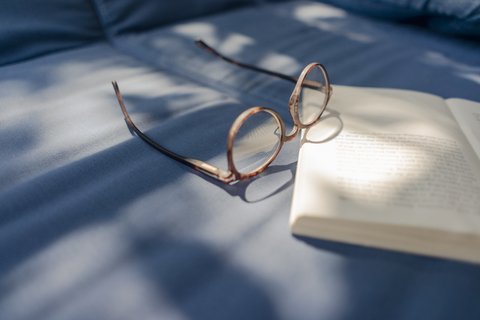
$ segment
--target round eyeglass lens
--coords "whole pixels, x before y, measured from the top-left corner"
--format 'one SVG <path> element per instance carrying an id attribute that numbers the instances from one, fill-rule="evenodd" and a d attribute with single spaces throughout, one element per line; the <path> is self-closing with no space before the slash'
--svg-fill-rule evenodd
<path id="1" fill-rule="evenodd" d="M 265 111 L 260 111 L 248 117 L 238 130 L 234 140 L 232 153 L 234 165 L 238 172 L 245 174 L 251 173 L 256 171 L 266 164 L 275 153 L 279 147 L 281 142 L 281 130 L 279 125 L 273 115 Z"/>
<path id="2" fill-rule="evenodd" d="M 302 84 L 299 100 L 298 111 L 300 122 L 304 125 L 309 125 L 318 118 L 323 111 L 326 104 L 327 94 L 326 76 L 323 70 L 320 66 L 316 65 L 308 72 Z"/>

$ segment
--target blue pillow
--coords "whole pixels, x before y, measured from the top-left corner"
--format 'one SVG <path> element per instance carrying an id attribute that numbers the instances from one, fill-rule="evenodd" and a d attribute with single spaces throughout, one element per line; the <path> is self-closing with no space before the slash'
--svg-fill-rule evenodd
<path id="1" fill-rule="evenodd" d="M 55 51 L 71 48 L 86 44 L 103 38 L 102 31 L 93 7 L 89 0 L 19 0 L 2 0 L 0 7 L 0 65 L 17 62 Z"/>
<path id="2" fill-rule="evenodd" d="M 355 0 L 320 0 L 320 1 L 352 11 L 380 18 L 393 19 L 398 21 L 416 19 L 416 21 L 426 25 L 433 29 L 446 34 L 454 35 L 480 37 L 480 0 Z"/>

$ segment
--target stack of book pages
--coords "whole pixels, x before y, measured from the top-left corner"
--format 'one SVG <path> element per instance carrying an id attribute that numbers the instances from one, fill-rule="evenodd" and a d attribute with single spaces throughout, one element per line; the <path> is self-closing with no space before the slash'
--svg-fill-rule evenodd
<path id="1" fill-rule="evenodd" d="M 413 91 L 335 86 L 333 96 L 324 115 L 319 123 L 302 134 L 290 219 L 291 230 L 294 234 L 362 245 L 471 262 L 480 263 L 480 103 L 461 99 L 444 99 L 434 95 Z"/>

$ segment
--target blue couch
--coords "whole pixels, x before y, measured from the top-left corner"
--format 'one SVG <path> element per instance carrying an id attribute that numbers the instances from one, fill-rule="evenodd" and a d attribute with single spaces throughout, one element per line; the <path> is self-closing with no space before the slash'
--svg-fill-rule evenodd
<path id="1" fill-rule="evenodd" d="M 293 84 L 231 65 L 199 49 L 192 41 L 198 37 L 232 58 L 295 76 L 311 61 L 324 63 L 333 84 L 418 90 L 438 95 L 480 101 L 479 2 L 377 0 L 310 2 L 298 1 L 280 2 L 256 0 L 69 0 L 22 1 L 4 0 L 0 12 L 0 319 L 480 319 L 480 266 L 291 236 L 288 225 L 299 140 L 287 143 L 271 166 L 260 176 L 228 186 L 200 174 L 157 152 L 128 130 L 110 82 L 116 79 L 135 123 L 158 142 L 177 153 L 224 167 L 226 134 L 238 113 L 255 104 L 278 111 L 289 127 L 293 124 L 286 107 Z"/>

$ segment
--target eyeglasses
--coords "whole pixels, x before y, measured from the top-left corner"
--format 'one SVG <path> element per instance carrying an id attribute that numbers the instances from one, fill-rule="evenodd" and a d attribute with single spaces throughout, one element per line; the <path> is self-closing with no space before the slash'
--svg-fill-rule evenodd
<path id="1" fill-rule="evenodd" d="M 296 83 L 288 103 L 288 108 L 295 124 L 290 133 L 286 135 L 284 122 L 276 111 L 263 107 L 253 107 L 241 113 L 232 124 L 227 139 L 227 154 L 228 170 L 221 169 L 199 160 L 181 156 L 161 146 L 149 138 L 137 128 L 131 119 L 126 109 L 116 81 L 112 82 L 117 97 L 127 123 L 136 134 L 156 150 L 179 162 L 225 183 L 231 183 L 254 176 L 266 169 L 279 153 L 284 143 L 290 141 L 296 137 L 300 129 L 309 128 L 319 121 L 325 109 L 332 94 L 332 90 L 326 70 L 320 63 L 311 63 L 305 67 L 298 78 L 259 68 L 255 66 L 239 62 L 224 56 L 210 47 L 198 38 L 194 43 L 214 55 L 232 64 L 281 78 Z"/>

